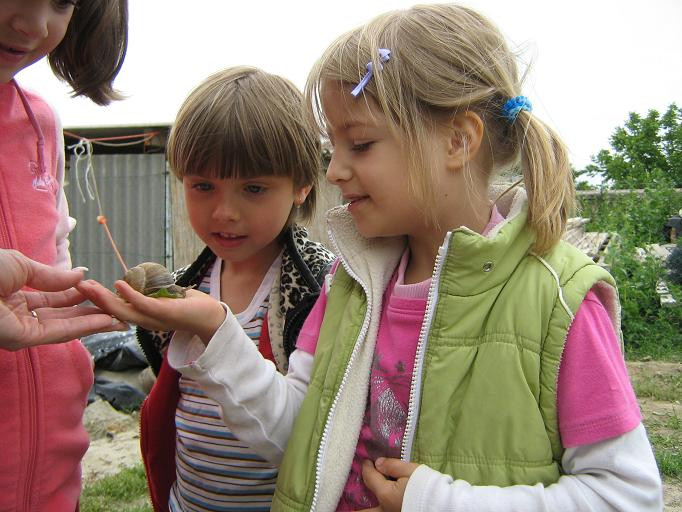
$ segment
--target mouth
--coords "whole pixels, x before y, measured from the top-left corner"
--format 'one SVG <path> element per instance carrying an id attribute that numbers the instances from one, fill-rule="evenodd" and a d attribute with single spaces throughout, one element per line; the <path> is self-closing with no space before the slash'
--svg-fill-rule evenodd
<path id="1" fill-rule="evenodd" d="M 26 48 L 19 47 L 13 46 L 9 46 L 2 44 L 0 44 L 0 50 L 15 56 L 22 56 L 28 53 L 30 51 Z"/>
<path id="2" fill-rule="evenodd" d="M 240 247 L 247 241 L 248 237 L 247 235 L 238 235 L 233 233 L 221 232 L 214 232 L 212 235 L 213 242 L 216 246 L 216 248 L 220 247 L 220 248 L 229 250 L 236 249 Z"/>
<path id="3" fill-rule="evenodd" d="M 349 212 L 353 215 L 369 198 L 369 196 L 365 195 L 364 196 L 360 195 L 344 195 L 343 198 L 347 203 L 347 207 Z"/>
<path id="4" fill-rule="evenodd" d="M 348 203 L 349 207 L 360 202 L 369 198 L 369 196 L 365 195 L 343 195 L 343 200 Z"/>
<path id="5" fill-rule="evenodd" d="M 214 233 L 214 236 L 221 239 L 228 240 L 238 240 L 246 238 L 246 235 L 238 235 L 230 233 L 216 232 L 218 233 Z"/>

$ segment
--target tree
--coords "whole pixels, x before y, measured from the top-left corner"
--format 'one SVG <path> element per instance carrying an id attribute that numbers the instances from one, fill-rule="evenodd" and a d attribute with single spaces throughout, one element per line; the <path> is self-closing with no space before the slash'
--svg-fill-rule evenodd
<path id="1" fill-rule="evenodd" d="M 610 138 L 611 150 L 600 150 L 597 155 L 592 157 L 593 164 L 588 165 L 580 174 L 602 177 L 609 186 L 616 189 L 635 188 L 644 188 L 660 180 L 670 183 L 676 188 L 682 187 L 682 110 L 673 103 L 662 116 L 655 110 L 650 110 L 645 118 L 636 113 L 631 112 L 627 121 L 623 127 L 618 127 Z"/>

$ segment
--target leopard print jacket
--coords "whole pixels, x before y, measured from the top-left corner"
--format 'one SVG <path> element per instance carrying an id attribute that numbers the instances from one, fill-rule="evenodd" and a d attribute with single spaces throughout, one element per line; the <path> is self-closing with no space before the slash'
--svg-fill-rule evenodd
<path id="1" fill-rule="evenodd" d="M 330 268 L 335 256 L 321 244 L 308 239 L 307 231 L 300 227 L 294 227 L 286 230 L 281 236 L 284 248 L 280 273 L 273 284 L 269 297 L 268 328 L 271 346 L 277 367 L 284 374 L 288 368 L 288 357 L 294 349 L 297 337 L 304 321 L 319 295 L 321 284 Z M 153 331 L 138 327 L 137 332 L 138 341 L 154 373 L 158 374 L 166 348 L 172 335 L 172 331 Z M 173 272 L 177 285 L 188 287 L 198 286 L 215 261 L 216 256 L 207 246 L 192 264 Z"/>

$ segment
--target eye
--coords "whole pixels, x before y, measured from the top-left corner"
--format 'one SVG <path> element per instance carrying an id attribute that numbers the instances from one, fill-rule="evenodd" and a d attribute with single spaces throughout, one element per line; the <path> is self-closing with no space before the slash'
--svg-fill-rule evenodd
<path id="1" fill-rule="evenodd" d="M 357 143 L 353 144 L 351 148 L 352 151 L 357 152 L 364 152 L 368 150 L 374 142 L 375 141 L 367 141 L 369 142 Z"/>
<path id="2" fill-rule="evenodd" d="M 54 3 L 57 8 L 61 10 L 65 10 L 69 8 L 70 7 L 74 7 L 74 8 L 78 5 L 79 1 L 80 0 L 54 0 Z"/>
<path id="3" fill-rule="evenodd" d="M 200 192 L 206 192 L 210 191 L 214 189 L 214 187 L 212 184 L 205 182 L 198 182 L 192 184 L 191 187 L 192 190 L 196 190 Z"/>
<path id="4" fill-rule="evenodd" d="M 258 195 L 263 193 L 267 190 L 265 186 L 253 184 L 248 184 L 250 185 L 245 185 L 244 189 L 247 193 L 255 195 Z"/>

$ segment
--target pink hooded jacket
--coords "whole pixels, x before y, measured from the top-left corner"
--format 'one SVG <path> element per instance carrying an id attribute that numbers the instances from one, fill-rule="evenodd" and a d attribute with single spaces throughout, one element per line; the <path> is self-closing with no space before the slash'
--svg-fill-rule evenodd
<path id="1" fill-rule="evenodd" d="M 34 347 L 13 352 L 0 349 L 0 451 L 0 510 L 35 511 L 76 511 L 81 488 L 80 462 L 88 447 L 88 436 L 82 424 L 82 419 L 93 377 L 90 355 L 78 339 L 63 344 Z M 72 227 L 62 187 L 64 169 L 63 138 L 60 125 L 51 108 L 38 96 L 26 92 L 22 94 L 17 86 L 11 82 L 0 85 L 0 248 L 16 249 L 33 259 L 53 266 L 70 267 L 67 236 Z M 40 149 L 37 142 L 44 137 L 44 149 Z"/>

